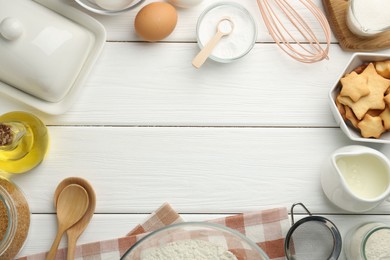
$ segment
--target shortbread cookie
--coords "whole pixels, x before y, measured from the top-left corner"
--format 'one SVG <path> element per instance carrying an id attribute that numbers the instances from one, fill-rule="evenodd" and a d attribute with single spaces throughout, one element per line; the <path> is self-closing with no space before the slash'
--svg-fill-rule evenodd
<path id="1" fill-rule="evenodd" d="M 338 100 L 337 97 L 335 102 L 338 110 L 343 119 L 345 120 L 347 119 L 346 116 L 345 105 L 341 104 Z"/>
<path id="2" fill-rule="evenodd" d="M 360 74 L 365 70 L 368 65 L 368 63 L 363 63 L 365 64 L 362 64 L 354 69 L 353 71 L 354 71 L 358 74 Z"/>
<path id="3" fill-rule="evenodd" d="M 372 110 L 368 110 L 367 113 L 368 114 L 374 117 L 377 116 L 378 116 L 385 110 L 373 109 Z"/>
<path id="4" fill-rule="evenodd" d="M 358 127 L 361 131 L 361 135 L 366 138 L 370 138 L 371 137 L 376 138 L 380 138 L 381 134 L 385 132 L 386 131 L 382 123 L 382 118 L 378 116 L 376 117 L 371 116 L 368 114 L 366 114 L 363 119 L 363 120 L 358 123 Z"/>
<path id="5" fill-rule="evenodd" d="M 383 122 L 384 127 L 387 131 L 388 130 L 390 129 L 390 111 L 389 107 L 385 107 L 387 108 L 379 115 L 381 118 Z"/>
<path id="6" fill-rule="evenodd" d="M 384 97 L 384 100 L 388 107 L 389 106 L 390 108 L 390 94 L 386 94 Z"/>
<path id="7" fill-rule="evenodd" d="M 377 73 L 373 64 L 374 63 L 370 63 L 367 67 L 361 74 L 367 77 L 370 93 L 366 96 L 362 97 L 355 103 L 351 98 L 344 96 L 339 96 L 338 99 L 339 102 L 350 107 L 358 119 L 361 120 L 367 112 L 368 110 L 373 109 L 385 109 L 384 94 L 390 85 L 390 80 L 384 78 Z"/>
<path id="8" fill-rule="evenodd" d="M 360 122 L 353 112 L 351 108 L 347 106 L 345 106 L 345 116 L 352 124 L 355 128 L 358 128 L 358 123 Z"/>
<path id="9" fill-rule="evenodd" d="M 378 91 L 377 94 L 373 95 L 369 94 L 371 95 L 361 98 L 358 102 L 354 102 L 350 99 L 351 98 L 338 96 L 338 101 L 343 104 L 350 107 L 351 108 L 358 119 L 361 120 L 367 112 L 368 110 L 373 109 L 384 109 L 385 107 L 385 103 L 383 99 L 383 93 L 381 98 L 378 99 L 379 93 Z"/>
<path id="10" fill-rule="evenodd" d="M 386 60 L 388 61 L 380 61 L 375 63 L 375 67 L 378 74 L 386 78 L 390 78 L 390 60 Z"/>
<path id="11" fill-rule="evenodd" d="M 335 100 L 337 108 L 346 123 L 359 130 L 362 137 L 369 138 L 380 138 L 383 132 L 390 131 L 390 58 L 389 60 L 369 63 L 364 63 L 355 68 L 351 73 L 345 75 L 340 81 L 340 91 Z"/>
<path id="12" fill-rule="evenodd" d="M 368 84 L 368 79 L 366 75 L 360 74 L 355 73 L 354 71 L 349 74 L 348 74 L 340 80 L 341 82 L 342 88 L 340 92 L 340 95 L 344 97 L 348 97 L 352 99 L 353 102 L 357 102 L 361 97 L 367 96 L 370 92 L 370 90 Z"/>
<path id="13" fill-rule="evenodd" d="M 371 85 L 375 86 L 379 88 L 384 88 L 384 92 L 383 90 L 384 93 L 390 85 L 390 80 L 383 77 L 384 76 L 379 75 L 374 66 L 373 63 L 370 63 L 367 67 L 361 74 L 362 75 L 366 75 L 368 78 L 368 84 Z"/>

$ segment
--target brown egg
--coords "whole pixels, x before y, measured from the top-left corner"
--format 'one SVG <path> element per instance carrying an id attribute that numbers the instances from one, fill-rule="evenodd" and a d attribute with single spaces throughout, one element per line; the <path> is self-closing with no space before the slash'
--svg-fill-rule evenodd
<path id="1" fill-rule="evenodd" d="M 143 39 L 147 41 L 153 42 L 161 40 L 171 34 L 175 27 L 177 22 L 177 16 L 176 9 L 170 4 L 163 2 L 155 2 L 147 5 L 142 8 L 138 13 L 135 18 L 135 30 L 138 35 Z"/>

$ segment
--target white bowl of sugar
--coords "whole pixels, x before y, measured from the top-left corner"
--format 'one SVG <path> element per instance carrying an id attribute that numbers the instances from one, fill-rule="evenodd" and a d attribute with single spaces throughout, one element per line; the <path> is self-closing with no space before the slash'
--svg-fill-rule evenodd
<path id="1" fill-rule="evenodd" d="M 233 30 L 229 35 L 222 38 L 212 52 L 209 58 L 216 61 L 224 63 L 228 63 L 243 57 L 252 49 L 256 41 L 257 35 L 257 29 L 255 21 L 250 13 L 241 5 L 234 3 L 224 2 L 209 6 L 207 9 L 206 8 L 200 16 L 197 23 L 197 38 L 198 44 L 201 49 L 205 46 L 216 33 L 218 24 L 221 20 L 227 17 L 232 21 L 234 26 Z"/>

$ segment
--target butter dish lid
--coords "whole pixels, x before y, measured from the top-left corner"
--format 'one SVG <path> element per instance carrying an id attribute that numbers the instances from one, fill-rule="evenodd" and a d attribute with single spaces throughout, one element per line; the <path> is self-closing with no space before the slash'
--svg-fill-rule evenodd
<path id="1" fill-rule="evenodd" d="M 0 92 L 19 100 L 40 110 L 52 114 L 59 114 L 64 112 L 68 109 L 76 94 L 82 85 L 88 73 L 100 54 L 106 39 L 106 34 L 103 26 L 91 17 L 66 4 L 61 0 L 0 0 L 0 51 Z"/>

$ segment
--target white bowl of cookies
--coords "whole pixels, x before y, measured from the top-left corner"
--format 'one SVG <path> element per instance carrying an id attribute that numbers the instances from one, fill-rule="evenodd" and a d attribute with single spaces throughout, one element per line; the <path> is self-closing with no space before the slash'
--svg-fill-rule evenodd
<path id="1" fill-rule="evenodd" d="M 329 93 L 331 110 L 337 122 L 342 130 L 351 140 L 364 142 L 381 143 L 390 143 L 390 55 L 383 55 L 367 53 L 355 53 L 336 83 Z"/>

